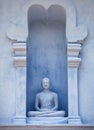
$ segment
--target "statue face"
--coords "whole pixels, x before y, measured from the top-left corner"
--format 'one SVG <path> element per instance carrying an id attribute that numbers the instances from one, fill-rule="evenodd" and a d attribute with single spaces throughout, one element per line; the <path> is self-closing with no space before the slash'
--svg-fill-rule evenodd
<path id="1" fill-rule="evenodd" d="M 44 78 L 42 82 L 42 85 L 44 89 L 49 89 L 50 85 L 50 82 L 48 78 Z"/>

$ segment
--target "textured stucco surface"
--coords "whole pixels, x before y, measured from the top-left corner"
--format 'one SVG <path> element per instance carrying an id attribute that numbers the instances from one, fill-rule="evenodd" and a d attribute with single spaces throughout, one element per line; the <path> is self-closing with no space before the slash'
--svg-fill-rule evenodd
<path id="1" fill-rule="evenodd" d="M 83 0 L 85 1 L 78 0 L 74 0 L 74 4 L 76 8 L 77 12 L 77 24 L 83 24 L 83 23 L 87 26 L 88 30 L 88 36 L 86 40 L 85 40 L 83 44 L 81 53 L 80 55 L 82 59 L 81 65 L 79 69 L 79 107 L 80 111 L 79 112 L 81 116 L 83 122 L 86 123 L 93 123 L 94 125 L 94 105 L 93 101 L 94 97 L 94 59 L 93 61 L 94 55 L 94 24 L 94 1 L 92 0 Z"/>
<path id="2" fill-rule="evenodd" d="M 21 21 L 20 16 L 24 16 L 23 14 L 25 5 L 27 1 L 27 0 L 0 0 L 0 119 L 5 118 L 5 119 L 10 118 L 12 118 L 15 114 L 15 102 L 16 104 L 15 97 L 15 89 L 20 86 L 17 76 L 16 71 L 16 69 L 13 64 L 13 52 L 11 42 L 7 37 L 6 32 L 8 32 L 9 25 L 10 23 L 13 24 L 17 23 L 19 25 L 24 21 Z M 79 69 L 79 113 L 81 117 L 83 123 L 90 124 L 94 124 L 94 102 L 93 104 L 94 96 L 94 62 L 93 58 L 94 54 L 94 29 L 94 0 L 73 0 L 75 8 L 76 8 L 77 16 L 77 25 L 85 23 L 84 24 L 87 26 L 88 30 L 88 36 L 86 40 L 84 41 L 81 53 L 80 55 L 82 59 L 82 61 L 81 65 Z M 14 19 L 15 23 L 11 23 Z M 15 30 L 14 28 L 13 33 Z"/>

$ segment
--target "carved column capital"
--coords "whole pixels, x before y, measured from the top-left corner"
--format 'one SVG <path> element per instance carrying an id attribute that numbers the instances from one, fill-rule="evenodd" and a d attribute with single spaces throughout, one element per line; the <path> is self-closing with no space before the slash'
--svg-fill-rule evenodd
<path id="1" fill-rule="evenodd" d="M 14 59 L 14 63 L 15 67 L 26 67 L 26 42 L 20 42 L 22 41 L 13 43 L 13 47 Z"/>
<path id="2" fill-rule="evenodd" d="M 71 44 L 73 43 L 68 43 L 67 49 L 68 61 L 68 67 L 71 68 L 78 68 L 80 64 L 81 60 L 82 59 L 78 57 L 81 50 L 81 45 L 76 43 Z"/>

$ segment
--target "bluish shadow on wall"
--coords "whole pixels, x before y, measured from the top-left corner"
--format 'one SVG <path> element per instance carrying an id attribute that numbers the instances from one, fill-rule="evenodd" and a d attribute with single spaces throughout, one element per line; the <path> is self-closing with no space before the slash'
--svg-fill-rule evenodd
<path id="1" fill-rule="evenodd" d="M 62 109 L 66 111 L 66 115 L 67 117 L 68 107 L 68 102 L 67 97 L 68 99 L 67 74 L 67 48 L 65 32 L 65 25 L 62 24 L 58 22 L 49 22 L 36 21 L 38 22 L 34 22 L 29 28 L 29 34 L 27 44 L 27 111 L 34 110 L 35 110 L 35 95 L 42 90 L 42 88 L 41 84 L 42 78 L 46 77 L 50 78 L 51 82 L 51 90 L 57 93 L 59 98 L 59 110 L 63 110 Z"/>

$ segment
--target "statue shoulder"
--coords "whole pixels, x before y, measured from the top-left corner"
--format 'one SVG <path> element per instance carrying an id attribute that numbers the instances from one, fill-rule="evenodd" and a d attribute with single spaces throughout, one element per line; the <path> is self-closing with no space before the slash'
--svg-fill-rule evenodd
<path id="1" fill-rule="evenodd" d="M 42 92 L 40 92 L 36 94 L 36 96 L 37 98 L 41 96 L 42 94 Z"/>
<path id="2" fill-rule="evenodd" d="M 58 96 L 57 93 L 51 91 L 51 92 L 53 95 L 53 96 L 57 97 Z"/>

